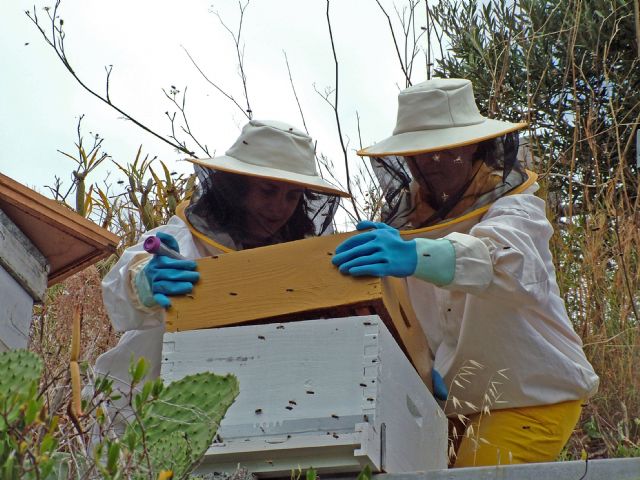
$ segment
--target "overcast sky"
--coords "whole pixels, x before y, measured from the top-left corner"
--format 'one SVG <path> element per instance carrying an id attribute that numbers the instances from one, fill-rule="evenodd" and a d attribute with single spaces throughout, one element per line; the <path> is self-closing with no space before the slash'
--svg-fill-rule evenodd
<path id="1" fill-rule="evenodd" d="M 240 101 L 243 97 L 233 40 L 213 12 L 217 10 L 227 25 L 235 31 L 240 17 L 236 0 L 174 2 L 165 0 L 63 0 L 59 11 L 67 35 L 65 41 L 67 54 L 81 79 L 102 94 L 105 89 L 105 66 L 113 65 L 109 88 L 112 101 L 161 134 L 169 135 L 170 125 L 163 113 L 172 107 L 161 91 L 173 86 L 182 91 L 188 86 L 186 106 L 191 126 L 199 140 L 221 153 L 229 147 L 246 121 L 240 110 L 205 81 L 184 52 L 186 48 L 208 77 Z M 0 144 L 0 172 L 47 194 L 44 185 L 51 184 L 55 174 L 67 181 L 74 164 L 56 150 L 74 153 L 77 119 L 84 113 L 83 129 L 88 143 L 90 131 L 104 136 L 104 148 L 118 163 L 132 161 L 139 146 L 152 155 L 157 155 L 178 171 L 190 171 L 191 167 L 177 161 L 185 156 L 130 123 L 118 118 L 119 114 L 80 88 L 63 66 L 24 12 L 30 3 L 17 0 L 0 1 Z M 251 0 L 244 14 L 243 39 L 249 97 L 255 118 L 282 120 L 303 128 L 301 118 L 289 81 L 283 51 L 287 52 L 291 70 L 310 134 L 318 141 L 318 149 L 341 162 L 336 125 L 332 110 L 315 91 L 334 86 L 334 65 L 325 13 L 326 0 Z M 360 113 L 363 142 L 368 144 L 389 135 L 395 123 L 397 91 L 404 83 L 386 20 L 375 0 L 332 0 L 331 5 L 332 28 L 339 61 L 340 113 L 350 150 L 358 148 L 356 111 Z M 43 25 L 49 25 L 44 7 L 53 2 L 36 1 L 36 10 Z M 425 79 L 424 59 L 421 55 L 415 68 L 414 83 Z M 384 1 L 391 15 L 395 15 L 392 1 Z M 99 172 L 90 179 L 96 181 L 107 172 Z M 421 4 L 419 14 L 425 14 Z"/>

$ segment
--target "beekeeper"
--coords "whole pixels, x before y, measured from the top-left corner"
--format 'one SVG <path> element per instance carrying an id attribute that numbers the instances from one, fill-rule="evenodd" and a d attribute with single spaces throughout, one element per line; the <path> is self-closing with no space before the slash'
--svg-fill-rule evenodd
<path id="1" fill-rule="evenodd" d="M 150 230 L 145 237 L 156 234 L 166 246 L 181 253 L 187 260 L 176 259 L 161 255 L 150 255 L 144 251 L 142 242 L 127 249 L 102 282 L 104 303 L 110 319 L 116 330 L 125 332 L 115 347 L 98 357 L 95 366 L 95 373 L 113 378 L 115 388 L 126 394 L 130 391 L 129 365 L 132 357 L 145 357 L 151 365 L 146 379 L 157 378 L 160 373 L 165 311 L 171 304 L 171 296 L 188 294 L 199 278 L 194 259 L 239 250 L 269 245 L 333 232 L 332 220 L 340 197 L 349 195 L 320 178 L 317 174 L 313 141 L 307 134 L 287 124 L 274 121 L 252 120 L 244 126 L 239 137 L 225 155 L 213 158 L 190 161 L 204 167 L 208 175 L 188 204 L 183 203 L 166 225 Z"/>
<path id="2" fill-rule="evenodd" d="M 524 170 L 518 159 L 518 131 L 528 125 L 494 120 L 481 115 L 476 105 L 471 82 L 463 79 L 432 79 L 403 90 L 399 93 L 397 121 L 393 135 L 357 153 L 371 159 L 384 192 L 383 223 L 364 221 L 356 227 L 365 231 L 340 244 L 332 261 L 343 274 L 405 277 L 409 295 L 434 356 L 434 368 L 442 375 L 450 393 L 443 404 L 455 442 L 461 440 L 454 462 L 456 467 L 549 461 L 556 460 L 579 418 L 582 403 L 597 391 L 598 378 L 583 352 L 581 340 L 573 329 L 558 288 L 549 243 L 553 230 L 545 214 L 545 202 L 533 194 L 538 188 L 535 173 Z"/>

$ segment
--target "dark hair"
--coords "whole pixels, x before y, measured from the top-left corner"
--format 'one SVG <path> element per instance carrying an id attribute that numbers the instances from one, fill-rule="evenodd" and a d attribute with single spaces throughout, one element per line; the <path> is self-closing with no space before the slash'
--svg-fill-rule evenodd
<path id="1" fill-rule="evenodd" d="M 194 206 L 194 213 L 228 232 L 237 243 L 243 243 L 244 225 L 246 214 L 243 201 L 248 189 L 248 183 L 244 175 L 221 171 L 213 171 L 202 185 L 202 194 Z M 310 217 L 310 210 L 309 203 L 316 199 L 316 195 L 306 189 L 289 220 L 272 238 L 265 241 L 265 245 L 285 241 L 301 240 L 307 236 L 316 234 L 315 224 Z"/>

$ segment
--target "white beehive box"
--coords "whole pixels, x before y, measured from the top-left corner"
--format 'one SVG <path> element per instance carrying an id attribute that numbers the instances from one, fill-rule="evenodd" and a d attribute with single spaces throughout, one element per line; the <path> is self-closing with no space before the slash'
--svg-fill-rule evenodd
<path id="1" fill-rule="evenodd" d="M 240 394 L 221 423 L 218 439 L 207 452 L 199 473 L 234 470 L 239 463 L 262 475 L 289 475 L 290 469 L 313 467 L 325 472 L 357 472 L 368 463 L 374 471 L 394 473 L 446 468 L 447 421 L 438 405 L 383 323 L 377 316 L 354 317 L 197 330 L 166 334 L 164 339 L 162 377 L 167 381 L 177 380 L 189 374 L 210 371 L 220 374 L 234 373 L 240 381 Z"/>
<path id="2" fill-rule="evenodd" d="M 47 286 L 47 279 L 48 265 L 44 256 L 0 208 L 0 351 L 19 348 L 26 348 L 28 341 L 32 315 L 33 304 L 42 300 Z"/>

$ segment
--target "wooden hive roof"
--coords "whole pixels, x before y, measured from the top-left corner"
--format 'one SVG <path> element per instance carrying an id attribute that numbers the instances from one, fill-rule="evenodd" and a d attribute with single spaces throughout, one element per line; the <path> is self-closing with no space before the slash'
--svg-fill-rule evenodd
<path id="1" fill-rule="evenodd" d="M 31 241 L 45 257 L 49 265 L 48 287 L 58 282 L 115 252 L 119 237 L 100 227 L 59 203 L 52 200 L 0 173 L 0 208 L 11 220 Z"/>

